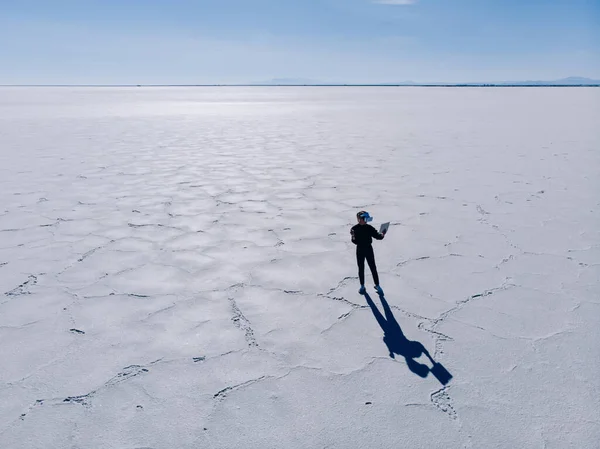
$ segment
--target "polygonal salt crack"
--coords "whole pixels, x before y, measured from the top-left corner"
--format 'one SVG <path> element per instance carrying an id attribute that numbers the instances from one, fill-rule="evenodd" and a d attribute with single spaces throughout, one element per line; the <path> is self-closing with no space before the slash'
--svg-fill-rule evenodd
<path id="1" fill-rule="evenodd" d="M 233 312 L 232 320 L 234 323 L 234 325 L 244 331 L 246 340 L 249 346 L 254 347 L 259 347 L 254 336 L 254 333 L 249 321 L 243 314 L 239 308 L 234 298 L 229 298 L 232 306 Z"/>
<path id="2" fill-rule="evenodd" d="M 274 234 L 278 241 L 277 242 L 275 245 L 275 247 L 277 247 L 281 246 L 285 244 L 281 238 L 279 236 L 273 229 L 269 229 L 268 231 Z"/>
<path id="3" fill-rule="evenodd" d="M 358 279 L 355 277 L 345 277 L 340 281 L 336 287 L 330 289 L 328 293 L 321 296 L 327 296 L 334 292 L 336 290 L 337 290 L 345 285 L 348 281 Z"/>
<path id="4" fill-rule="evenodd" d="M 344 303 L 350 306 L 354 309 L 364 309 L 369 307 L 370 306 L 364 305 L 360 305 L 356 303 L 350 301 L 343 297 L 341 297 L 333 296 L 329 294 L 319 294 L 316 296 L 320 297 L 324 297 L 335 301 L 345 302 Z"/>
<path id="5" fill-rule="evenodd" d="M 109 242 L 105 244 L 92 249 L 88 251 L 79 257 L 75 263 L 72 263 L 56 274 L 60 275 L 70 269 L 77 263 L 83 262 L 86 259 L 91 256 L 96 252 L 104 248 L 108 245 L 115 242 L 115 240 L 110 240 Z"/>
<path id="6" fill-rule="evenodd" d="M 82 405 L 86 407 L 88 407 L 90 404 L 88 400 L 90 397 L 92 393 L 80 396 L 68 397 L 63 400 L 64 403 L 77 403 Z"/>
<path id="7" fill-rule="evenodd" d="M 422 322 L 418 324 L 418 328 L 436 336 L 439 340 L 444 341 L 453 341 L 453 338 L 449 336 L 435 330 L 426 328 L 425 326 L 426 322 Z"/>
<path id="8" fill-rule="evenodd" d="M 483 209 L 482 206 L 478 205 L 476 207 L 479 214 L 484 215 L 490 215 L 490 213 Z"/>
<path id="9" fill-rule="evenodd" d="M 451 398 L 447 392 L 448 387 L 443 387 L 443 388 L 431 394 L 430 398 L 433 404 L 452 419 L 454 420 L 458 419 L 457 413 L 453 406 L 453 402 Z"/>
<path id="10" fill-rule="evenodd" d="M 28 279 L 17 287 L 10 291 L 5 293 L 6 296 L 17 296 L 21 295 L 32 294 L 28 290 L 30 286 L 37 284 L 38 279 L 36 275 L 29 275 Z"/>
<path id="11" fill-rule="evenodd" d="M 100 387 L 84 395 L 70 396 L 63 399 L 38 399 L 33 405 L 29 407 L 28 411 L 20 415 L 20 419 L 24 420 L 27 415 L 35 408 L 46 404 L 55 405 L 67 403 L 75 403 L 87 407 L 91 407 L 91 402 L 96 393 L 105 388 L 108 388 L 137 376 L 147 373 L 150 370 L 140 365 L 131 365 L 126 367 L 120 372 Z M 150 365 L 157 364 L 160 360 L 151 363 Z"/>
<path id="12" fill-rule="evenodd" d="M 105 383 L 105 387 L 111 386 L 125 381 L 129 379 L 148 372 L 149 370 L 143 366 L 137 365 L 131 365 L 122 369 L 124 370 L 115 376 Z M 157 363 L 158 361 L 153 363 Z"/>
<path id="13" fill-rule="evenodd" d="M 449 316 L 463 307 L 470 302 L 479 298 L 485 297 L 494 293 L 498 291 L 507 290 L 515 285 L 508 282 L 509 278 L 507 278 L 503 284 L 499 287 L 493 288 L 485 291 L 481 293 L 475 294 L 467 298 L 457 302 L 454 307 L 441 314 L 439 318 L 433 320 L 433 329 L 442 322 Z"/>
<path id="14" fill-rule="evenodd" d="M 97 247 L 83 254 L 78 260 L 78 262 L 82 262 L 83 261 L 88 257 L 92 255 L 97 251 L 101 249 L 107 245 L 104 245 Z M 110 242 L 112 243 L 115 241 L 113 240 Z"/>
<path id="15" fill-rule="evenodd" d="M 258 382 L 267 378 L 271 376 L 262 376 L 259 378 L 255 379 L 244 382 L 233 386 L 227 387 L 219 391 L 213 395 L 214 400 L 215 399 L 222 400 L 226 397 L 229 392 L 252 384 Z"/>

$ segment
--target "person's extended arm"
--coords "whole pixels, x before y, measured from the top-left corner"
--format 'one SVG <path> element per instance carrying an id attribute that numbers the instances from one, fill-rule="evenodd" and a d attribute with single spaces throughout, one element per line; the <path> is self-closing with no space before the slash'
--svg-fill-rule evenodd
<path id="1" fill-rule="evenodd" d="M 371 236 L 377 240 L 381 240 L 384 238 L 385 234 L 386 233 L 379 233 L 374 227 L 369 225 L 371 230 Z"/>

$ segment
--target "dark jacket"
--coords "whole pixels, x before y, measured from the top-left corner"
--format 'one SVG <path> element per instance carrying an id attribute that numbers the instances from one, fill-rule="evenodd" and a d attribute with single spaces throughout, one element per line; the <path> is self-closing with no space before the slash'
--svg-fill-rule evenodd
<path id="1" fill-rule="evenodd" d="M 351 228 L 352 242 L 356 245 L 360 247 L 364 246 L 368 246 L 372 244 L 372 238 L 375 238 L 377 240 L 381 240 L 385 237 L 381 234 L 371 225 L 367 224 L 362 225 L 358 224 Z"/>

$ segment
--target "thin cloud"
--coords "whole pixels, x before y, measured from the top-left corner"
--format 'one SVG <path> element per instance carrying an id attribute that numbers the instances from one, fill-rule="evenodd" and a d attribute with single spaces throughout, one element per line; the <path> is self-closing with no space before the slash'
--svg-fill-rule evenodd
<path id="1" fill-rule="evenodd" d="M 374 0 L 374 3 L 390 5 L 409 5 L 414 4 L 419 0 Z"/>

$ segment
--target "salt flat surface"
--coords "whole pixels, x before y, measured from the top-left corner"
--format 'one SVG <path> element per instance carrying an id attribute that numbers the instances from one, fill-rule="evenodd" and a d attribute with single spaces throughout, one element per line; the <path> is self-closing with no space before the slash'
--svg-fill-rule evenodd
<path id="1" fill-rule="evenodd" d="M 600 429 L 600 89 L 305 88 L 1 88 L 0 93 L 0 448 L 154 448 L 599 448 Z M 385 298 L 375 296 L 368 268 L 369 297 L 359 296 L 354 247 L 348 234 L 358 210 L 365 208 L 375 217 L 374 225 L 390 220 L 390 233 L 374 246 Z"/>

